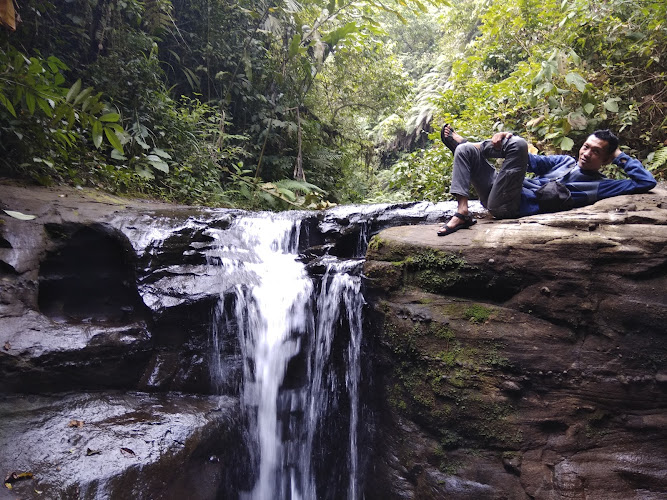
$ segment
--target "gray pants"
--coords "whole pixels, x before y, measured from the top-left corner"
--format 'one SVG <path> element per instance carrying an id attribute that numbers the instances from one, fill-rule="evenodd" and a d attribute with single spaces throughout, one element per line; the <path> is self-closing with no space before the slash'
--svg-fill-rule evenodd
<path id="1" fill-rule="evenodd" d="M 459 145 L 455 150 L 452 179 L 450 193 L 468 198 L 470 197 L 469 189 L 471 184 L 475 189 L 483 206 L 496 218 L 513 218 L 518 217 L 523 181 L 527 170 L 528 160 L 527 142 L 519 136 L 512 136 L 503 140 L 501 150 L 494 149 L 490 140 L 482 141 L 480 150 L 472 143 L 467 142 Z M 487 158 L 505 158 L 498 172 L 487 160 Z"/>

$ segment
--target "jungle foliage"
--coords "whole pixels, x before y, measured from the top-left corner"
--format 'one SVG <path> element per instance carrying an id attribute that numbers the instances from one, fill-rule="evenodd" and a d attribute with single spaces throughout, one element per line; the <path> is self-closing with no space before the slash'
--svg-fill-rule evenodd
<path id="1" fill-rule="evenodd" d="M 448 122 L 465 137 L 483 140 L 495 131 L 510 130 L 527 138 L 539 152 L 575 154 L 589 133 L 598 128 L 609 128 L 618 132 L 625 151 L 641 159 L 658 179 L 666 179 L 667 168 L 667 3 L 656 0 L 591 2 L 584 0 L 522 0 L 514 2 L 469 2 L 452 6 L 444 26 L 451 36 L 444 36 L 446 49 L 441 46 L 440 53 L 457 53 L 449 59 L 452 69 L 444 84 L 438 79 L 421 93 L 439 93 L 420 107 L 433 113 L 431 140 L 437 141 L 439 127 Z M 435 148 L 408 153 L 396 163 L 388 177 L 388 186 L 430 199 L 442 199 L 451 167 L 451 153 L 437 143 Z M 457 19 L 461 26 L 454 30 L 452 19 Z"/>
<path id="2" fill-rule="evenodd" d="M 527 137 L 541 151 L 575 151 L 588 133 L 598 127 L 617 129 L 629 152 L 641 158 L 662 179 L 667 173 L 666 115 L 667 5 L 658 0 L 592 2 L 588 1 L 522 0 L 516 1 L 466 0 L 450 5 L 447 1 L 297 0 L 188 0 L 21 0 L 17 31 L 0 30 L 0 175 L 31 179 L 42 184 L 61 183 L 96 186 L 110 191 L 190 203 L 259 208 L 323 207 L 331 203 L 446 198 L 452 155 L 437 141 L 439 127 L 447 121 L 467 137 L 482 138 L 497 130 L 512 130 Z"/>

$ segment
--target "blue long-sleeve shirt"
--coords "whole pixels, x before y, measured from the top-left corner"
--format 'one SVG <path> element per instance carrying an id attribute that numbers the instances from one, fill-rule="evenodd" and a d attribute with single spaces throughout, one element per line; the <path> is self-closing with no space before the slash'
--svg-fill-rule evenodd
<path id="1" fill-rule="evenodd" d="M 655 187 L 656 182 L 652 174 L 644 168 L 640 161 L 624 153 L 616 157 L 612 163 L 623 169 L 629 179 L 610 179 L 596 171 L 590 172 L 579 168 L 576 161 L 573 157 L 562 155 L 529 155 L 528 172 L 533 172 L 536 177 L 524 179 L 519 211 L 521 216 L 533 215 L 540 212 L 535 191 L 551 180 L 558 179 L 570 190 L 575 208 L 592 204 L 601 199 L 627 194 L 644 193 Z"/>

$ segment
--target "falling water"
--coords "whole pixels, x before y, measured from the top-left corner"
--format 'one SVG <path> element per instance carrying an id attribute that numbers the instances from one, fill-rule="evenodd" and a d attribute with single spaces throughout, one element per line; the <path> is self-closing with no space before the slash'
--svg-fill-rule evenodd
<path id="1" fill-rule="evenodd" d="M 345 387 L 350 407 L 347 467 L 348 477 L 347 499 L 359 499 L 359 461 L 357 447 L 359 408 L 361 313 L 363 302 L 359 272 L 360 261 L 339 262 L 331 258 L 319 287 L 308 274 L 304 264 L 298 260 L 300 222 L 287 216 L 263 214 L 258 216 L 238 218 L 226 232 L 225 244 L 220 246 L 215 260 L 221 268 L 221 299 L 213 333 L 215 380 L 225 378 L 225 366 L 219 355 L 224 331 L 235 327 L 240 342 L 243 359 L 242 403 L 248 422 L 249 444 L 256 480 L 252 489 L 241 496 L 250 500 L 313 500 L 318 497 L 314 459 L 322 418 L 337 404 L 333 394 L 338 383 L 329 365 L 333 340 L 343 313 L 349 327 L 350 337 L 347 351 Z M 292 380 L 286 381 L 286 375 L 293 364 L 302 366 Z M 226 311 L 224 298 L 231 293 L 234 297 L 234 309 Z"/>
<path id="2" fill-rule="evenodd" d="M 360 276 L 351 274 L 359 271 L 360 261 L 338 262 L 332 259 L 327 265 L 327 269 L 322 281 L 322 286 L 317 302 L 317 326 L 313 351 L 311 355 L 313 369 L 310 381 L 310 393 L 306 416 L 307 436 L 301 465 L 308 478 L 313 479 L 311 471 L 314 438 L 321 415 L 327 412 L 330 403 L 335 381 L 331 381 L 327 384 L 325 369 L 331 353 L 332 342 L 337 328 L 342 306 L 344 307 L 350 331 L 350 341 L 348 349 L 346 386 L 350 401 L 350 418 L 348 458 L 349 474 L 348 500 L 355 500 L 359 497 L 357 491 L 359 476 L 357 443 L 360 369 L 361 315 L 363 300 L 360 290 L 361 286 Z M 315 483 L 309 482 L 306 486 L 304 498 L 312 499 L 316 498 Z"/>

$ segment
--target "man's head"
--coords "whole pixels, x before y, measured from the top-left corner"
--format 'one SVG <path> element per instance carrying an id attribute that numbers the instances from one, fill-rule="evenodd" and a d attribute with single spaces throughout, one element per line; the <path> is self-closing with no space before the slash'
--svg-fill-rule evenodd
<path id="1" fill-rule="evenodd" d="M 578 164 L 582 170 L 587 170 L 598 171 L 603 166 L 611 162 L 613 159 L 619 143 L 618 137 L 613 134 L 609 129 L 597 130 L 586 139 L 579 152 Z"/>

